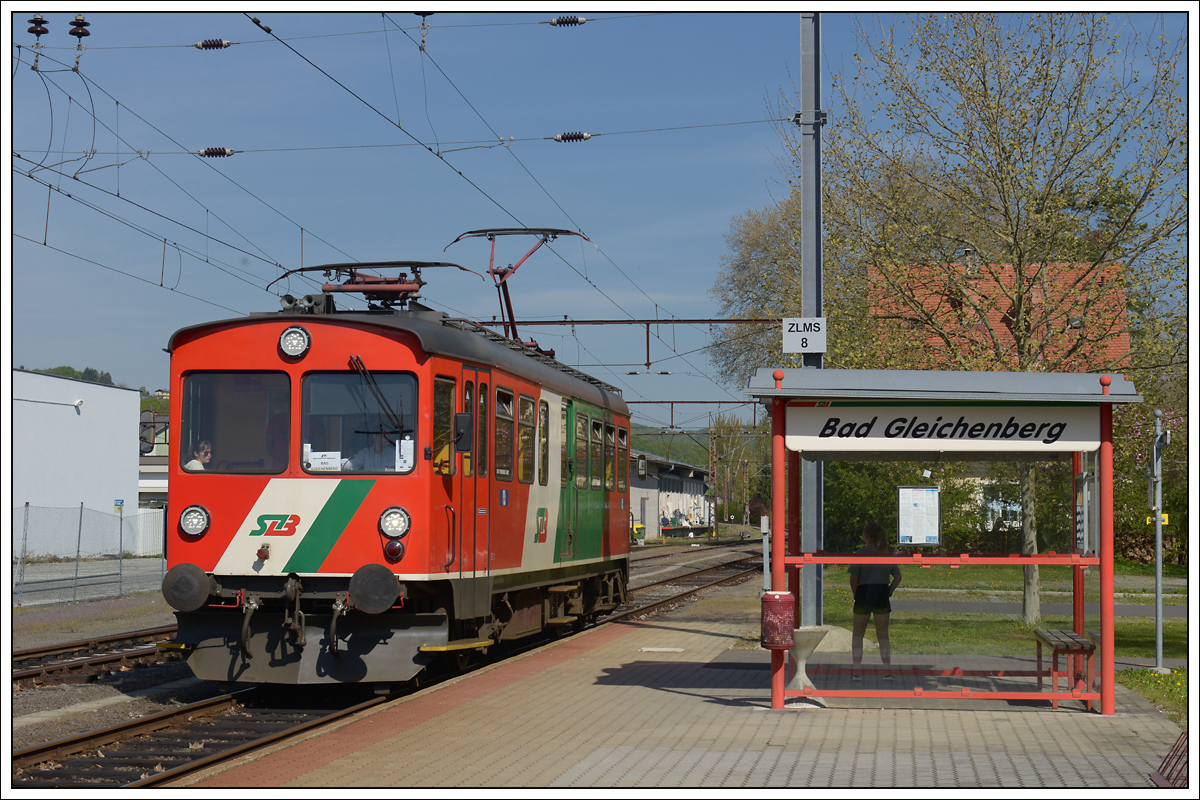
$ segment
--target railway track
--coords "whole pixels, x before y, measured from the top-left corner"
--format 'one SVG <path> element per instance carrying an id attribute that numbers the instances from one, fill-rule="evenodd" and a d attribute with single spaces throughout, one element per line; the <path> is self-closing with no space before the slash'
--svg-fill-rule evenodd
<path id="1" fill-rule="evenodd" d="M 297 705 L 296 691 L 281 691 L 276 687 L 253 687 L 125 723 L 17 751 L 12 756 L 14 787 L 31 789 L 74 787 L 88 788 L 147 787 L 161 785 L 211 765 L 389 701 L 393 696 L 346 699 L 346 695 L 370 694 L 364 687 L 336 687 L 339 691 L 304 694 L 309 703 Z"/>
<path id="2" fill-rule="evenodd" d="M 668 553 L 642 554 L 635 558 L 632 554 L 630 558 L 631 565 L 643 562 L 694 553 L 690 547 L 686 550 L 676 550 Z M 719 548 L 749 547 L 755 545 L 754 540 L 748 539 L 743 541 L 735 541 L 712 544 L 700 544 L 701 551 L 707 551 Z"/>
<path id="3" fill-rule="evenodd" d="M 92 682 L 113 670 L 128 669 L 148 658 L 158 662 L 179 658 L 176 654 L 159 650 L 155 643 L 175 636 L 176 626 L 170 625 L 64 643 L 45 647 L 12 651 L 12 680 L 22 685 L 39 685 L 68 682 Z"/>
<path id="4" fill-rule="evenodd" d="M 51 685 L 59 683 L 95 681 L 114 671 L 127 669 L 151 662 L 156 663 L 180 658 L 180 654 L 156 647 L 158 641 L 172 639 L 177 629 L 175 625 L 170 625 L 63 643 L 51 646 L 14 651 L 12 655 L 12 680 L 23 686 Z M 635 558 L 633 563 L 676 557 L 693 556 L 697 553 L 689 549 Z M 705 545 L 703 552 L 711 552 L 711 548 L 726 548 L 746 545 L 746 542 L 730 542 L 717 545 Z M 633 586 L 630 591 L 639 591 L 655 584 Z M 702 571 L 693 574 L 706 574 Z"/>
<path id="5" fill-rule="evenodd" d="M 332 691 L 302 693 L 310 705 L 297 705 L 297 693 L 290 687 L 253 687 L 117 725 L 15 751 L 12 756 L 12 786 L 19 788 L 126 788 L 159 786 L 251 751 L 360 712 L 403 695 L 405 691 L 362 699 L 369 690 L 364 687 L 330 687 Z M 597 623 L 605 624 L 644 615 L 670 607 L 703 590 L 748 578 L 759 572 L 758 559 L 751 557 L 642 586 L 634 599 Z M 547 641 L 535 641 L 511 654 L 541 646 Z M 757 564 L 746 569 L 746 562 Z"/>

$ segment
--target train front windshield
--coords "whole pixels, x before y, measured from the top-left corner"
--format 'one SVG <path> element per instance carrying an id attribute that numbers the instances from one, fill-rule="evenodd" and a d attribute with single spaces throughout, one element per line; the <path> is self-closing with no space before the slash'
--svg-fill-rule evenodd
<path id="1" fill-rule="evenodd" d="M 287 432 L 290 426 L 290 377 L 284 372 L 198 372 L 185 375 L 182 428 L 180 443 L 180 465 L 185 471 L 197 473 L 280 473 L 287 467 Z"/>
<path id="2" fill-rule="evenodd" d="M 410 373 L 365 372 L 361 373 L 314 373 L 303 377 L 303 397 L 301 461 L 305 472 L 325 472 L 406 473 L 414 470 L 415 462 L 417 379 Z"/>

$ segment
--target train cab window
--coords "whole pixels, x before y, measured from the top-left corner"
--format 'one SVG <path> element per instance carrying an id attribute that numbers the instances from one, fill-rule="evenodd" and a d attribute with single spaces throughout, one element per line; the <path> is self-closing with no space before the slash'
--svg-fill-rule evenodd
<path id="1" fill-rule="evenodd" d="M 548 485 L 549 438 L 548 434 L 549 420 L 549 408 L 547 402 L 541 401 L 539 405 L 538 422 L 537 427 L 539 460 L 538 465 L 538 481 L 540 485 Z"/>
<path id="2" fill-rule="evenodd" d="M 488 423 L 489 419 L 488 408 L 488 383 L 479 383 L 478 434 L 476 441 L 478 471 L 479 477 L 486 477 L 488 470 Z"/>
<path id="3" fill-rule="evenodd" d="M 473 413 L 473 381 L 465 381 L 464 383 L 462 408 L 465 413 Z M 462 453 L 462 461 L 464 477 L 472 477 L 472 455 L 470 451 Z"/>
<path id="4" fill-rule="evenodd" d="M 535 404 L 533 399 L 525 396 L 519 396 L 518 401 L 517 477 L 519 482 L 532 484 L 534 476 L 535 454 L 534 444 L 536 419 L 535 414 Z"/>
<path id="5" fill-rule="evenodd" d="M 590 472 L 592 489 L 597 491 L 603 489 L 603 476 L 604 472 L 603 455 L 603 448 L 604 426 L 602 421 L 593 419 L 591 426 L 591 467 Z"/>
<path id="6" fill-rule="evenodd" d="M 588 435 L 589 425 L 588 418 L 583 415 L 577 415 L 575 422 L 575 478 L 577 491 L 588 488 Z"/>
<path id="7" fill-rule="evenodd" d="M 186 472 L 255 473 L 280 473 L 287 467 L 290 420 L 290 378 L 284 372 L 194 372 L 184 376 L 183 387 L 184 394 L 180 446 L 180 465 Z"/>
<path id="8" fill-rule="evenodd" d="M 511 481 L 512 475 L 514 448 L 514 410 L 513 405 L 514 399 L 512 393 L 498 388 L 496 392 L 495 413 L 495 444 L 494 475 L 498 480 Z"/>
<path id="9" fill-rule="evenodd" d="M 616 487 L 616 428 L 612 425 L 606 425 L 605 430 L 605 456 L 604 487 L 606 491 L 614 491 Z"/>
<path id="10" fill-rule="evenodd" d="M 617 428 L 617 441 L 618 445 L 617 460 L 617 491 L 622 493 L 626 491 L 627 487 L 628 465 L 628 430 L 624 427 Z"/>
<path id="11" fill-rule="evenodd" d="M 301 465 L 306 472 L 409 473 L 415 468 L 417 379 L 410 373 L 367 372 L 309 373 L 303 377 L 302 388 Z"/>
<path id="12" fill-rule="evenodd" d="M 453 447 L 453 418 L 456 405 L 456 385 L 452 379 L 437 377 L 434 384 L 433 421 L 433 470 L 435 475 L 444 476 L 451 476 L 455 474 L 455 455 Z"/>

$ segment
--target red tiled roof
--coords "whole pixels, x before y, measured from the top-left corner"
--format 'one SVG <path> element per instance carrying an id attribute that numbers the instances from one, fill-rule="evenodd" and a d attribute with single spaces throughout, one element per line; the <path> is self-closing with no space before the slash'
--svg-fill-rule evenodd
<path id="1" fill-rule="evenodd" d="M 883 273 L 875 267 L 867 269 L 872 316 L 883 325 L 908 326 L 911 334 L 901 334 L 924 344 L 922 353 L 912 353 L 917 361 L 969 369 L 1020 369 L 1016 334 L 1019 273 L 1011 264 L 958 264 L 916 265 Z M 1030 351 L 1024 369 L 1071 372 L 1128 367 L 1130 344 L 1125 293 L 1119 281 L 1121 265 L 1055 263 L 1025 267 L 1023 271 L 1026 341 Z M 888 278 L 901 286 L 901 292 L 891 289 Z"/>

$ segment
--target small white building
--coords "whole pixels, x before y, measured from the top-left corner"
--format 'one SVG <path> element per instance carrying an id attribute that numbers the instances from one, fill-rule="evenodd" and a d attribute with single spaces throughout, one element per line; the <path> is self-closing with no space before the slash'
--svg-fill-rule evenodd
<path id="1" fill-rule="evenodd" d="M 70 508 L 80 507 L 113 514 L 118 501 L 123 501 L 126 514 L 136 512 L 139 498 L 138 429 L 140 401 L 139 391 L 13 368 L 12 373 L 12 421 L 13 505 Z"/>
<path id="2" fill-rule="evenodd" d="M 645 539 L 654 539 L 663 536 L 664 518 L 669 528 L 702 528 L 711 525 L 711 507 L 707 501 L 706 490 L 707 470 L 657 455 L 634 450 L 631 454 L 631 474 L 630 499 L 635 525 L 645 525 Z M 639 464 L 643 458 L 646 464 L 646 474 L 644 478 L 639 475 Z"/>

